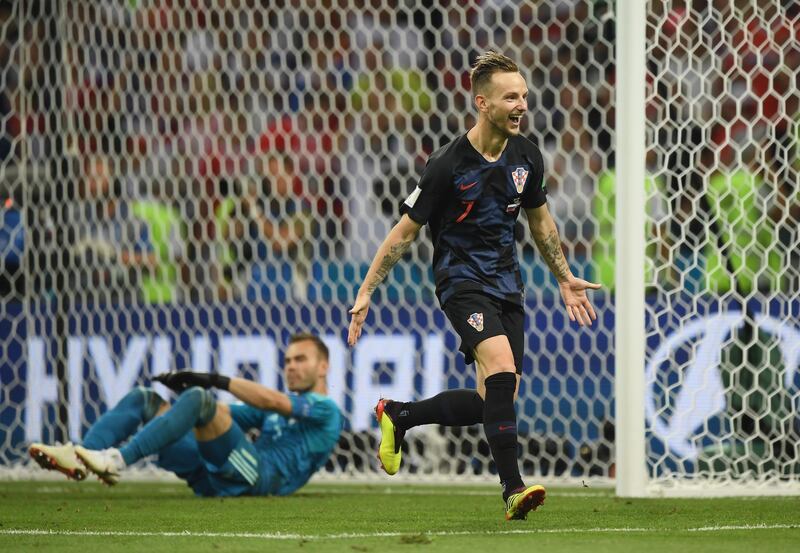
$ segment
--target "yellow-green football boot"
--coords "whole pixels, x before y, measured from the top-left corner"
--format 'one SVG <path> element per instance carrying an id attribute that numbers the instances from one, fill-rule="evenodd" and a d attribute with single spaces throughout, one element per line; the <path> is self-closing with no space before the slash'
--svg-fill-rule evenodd
<path id="1" fill-rule="evenodd" d="M 534 511 L 544 503 L 546 494 L 544 486 L 538 485 L 533 485 L 523 490 L 508 497 L 506 501 L 506 520 L 525 520 L 529 511 Z"/>
<path id="2" fill-rule="evenodd" d="M 381 433 L 381 439 L 379 447 L 378 458 L 382 468 L 387 474 L 392 475 L 396 474 L 400 468 L 402 451 L 401 450 L 402 443 L 405 431 L 398 428 L 387 411 L 386 409 L 393 401 L 381 398 L 378 402 L 375 408 L 375 412 L 379 425 Z"/>

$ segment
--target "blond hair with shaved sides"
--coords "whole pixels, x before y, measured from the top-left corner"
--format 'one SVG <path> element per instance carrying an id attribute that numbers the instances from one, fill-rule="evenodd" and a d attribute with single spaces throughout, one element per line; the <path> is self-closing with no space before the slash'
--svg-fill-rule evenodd
<path id="1" fill-rule="evenodd" d="M 491 80 L 492 74 L 500 72 L 520 72 L 517 64 L 510 58 L 500 53 L 493 51 L 489 51 L 478 56 L 473 64 L 470 76 L 471 86 L 473 97 L 484 93 Z"/>

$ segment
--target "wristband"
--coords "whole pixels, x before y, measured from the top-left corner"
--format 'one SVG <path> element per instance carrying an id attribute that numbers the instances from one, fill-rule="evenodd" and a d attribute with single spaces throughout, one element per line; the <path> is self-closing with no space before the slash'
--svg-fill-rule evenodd
<path id="1" fill-rule="evenodd" d="M 227 391 L 229 388 L 231 378 L 220 374 L 213 374 L 211 380 L 211 384 L 216 388 L 221 389 Z"/>

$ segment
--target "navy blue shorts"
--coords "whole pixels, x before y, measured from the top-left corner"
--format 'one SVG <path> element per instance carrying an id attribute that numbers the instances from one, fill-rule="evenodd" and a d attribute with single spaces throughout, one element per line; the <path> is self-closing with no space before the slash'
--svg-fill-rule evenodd
<path id="1" fill-rule="evenodd" d="M 467 365 L 475 361 L 473 353 L 478 344 L 488 338 L 504 334 L 508 339 L 511 347 L 517 374 L 522 374 L 524 346 L 524 325 L 525 313 L 522 305 L 496 298 L 476 290 L 465 290 L 457 292 L 449 298 L 443 308 L 445 313 L 461 340 L 460 351 L 464 354 Z"/>

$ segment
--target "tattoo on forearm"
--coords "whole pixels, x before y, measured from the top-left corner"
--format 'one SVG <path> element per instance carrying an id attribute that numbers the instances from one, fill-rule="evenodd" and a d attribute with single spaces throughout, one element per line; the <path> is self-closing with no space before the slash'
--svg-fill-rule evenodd
<path id="1" fill-rule="evenodd" d="M 391 246 L 388 253 L 384 257 L 379 266 L 373 278 L 368 282 L 366 287 L 369 294 L 373 293 L 379 284 L 384 280 L 395 264 L 399 261 L 409 248 L 412 243 L 409 241 L 403 241 Z"/>
<path id="2" fill-rule="evenodd" d="M 570 274 L 570 270 L 568 264 L 561 248 L 561 244 L 558 235 L 556 231 L 551 231 L 548 235 L 536 239 L 537 246 L 548 266 L 559 282 L 566 280 Z"/>

